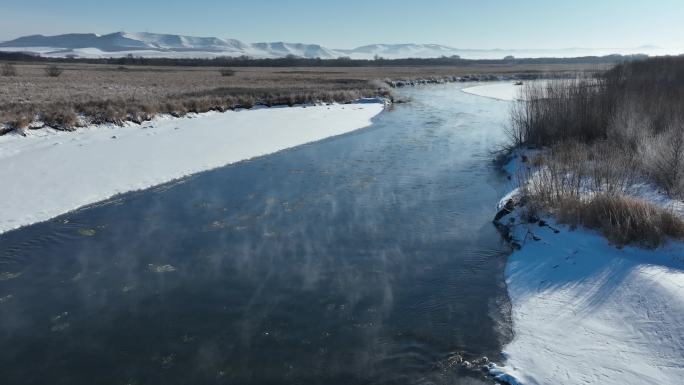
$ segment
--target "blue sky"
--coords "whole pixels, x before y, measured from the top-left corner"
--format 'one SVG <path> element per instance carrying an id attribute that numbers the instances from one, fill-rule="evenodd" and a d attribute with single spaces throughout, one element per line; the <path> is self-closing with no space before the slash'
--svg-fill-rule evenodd
<path id="1" fill-rule="evenodd" d="M 278 41 L 316 43 L 333 48 L 349 48 L 372 43 L 437 43 L 462 48 L 565 48 L 569 47 L 608 48 L 625 48 L 650 44 L 673 49 L 684 48 L 684 0 L 579 0 L 569 1 L 515 0 L 427 0 L 417 1 L 395 0 L 338 0 L 334 1 L 294 0 L 221 1 L 203 0 L 166 0 L 162 1 L 122 0 L 107 1 L 87 0 L 0 0 L 0 41 L 28 34 L 56 34 L 70 32 L 108 33 L 122 30 L 134 32 L 142 31 L 236 38 L 247 42 Z"/>

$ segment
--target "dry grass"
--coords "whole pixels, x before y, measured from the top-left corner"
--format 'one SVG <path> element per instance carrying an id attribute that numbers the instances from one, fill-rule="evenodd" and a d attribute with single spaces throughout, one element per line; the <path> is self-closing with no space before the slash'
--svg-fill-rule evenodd
<path id="1" fill-rule="evenodd" d="M 600 230 L 614 245 L 623 246 L 629 244 L 636 244 L 648 247 L 657 247 L 669 237 L 676 239 L 684 240 L 684 221 L 668 210 L 642 200 L 621 195 L 605 194 L 599 194 L 587 199 L 582 199 L 575 196 L 569 196 L 561 198 L 552 209 L 557 215 L 560 222 L 572 225 L 582 225 L 586 227 Z"/>
<path id="2" fill-rule="evenodd" d="M 588 144 L 575 141 L 570 141 L 558 144 L 548 148 L 543 155 L 540 154 L 527 161 L 530 167 L 527 173 L 518 176 L 528 192 L 543 202 L 553 202 L 568 196 L 580 196 L 584 194 L 618 194 L 625 193 L 638 179 L 639 175 L 636 171 L 641 167 L 639 155 L 628 148 L 615 145 L 604 140 Z"/>
<path id="3" fill-rule="evenodd" d="M 47 125 L 68 128 L 77 123 L 72 114 L 83 115 L 91 122 L 119 122 L 127 120 L 140 121 L 148 119 L 158 113 L 171 113 L 176 115 L 213 110 L 224 110 L 261 104 L 268 105 L 316 102 L 346 102 L 359 97 L 391 95 L 384 82 L 376 79 L 411 79 L 482 74 L 509 74 L 516 73 L 538 74 L 595 69 L 573 64 L 504 66 L 500 65 L 425 67 L 301 68 L 273 68 L 235 67 L 233 76 L 221 76 L 225 68 L 205 67 L 159 67 L 130 65 L 123 67 L 117 65 L 62 63 L 58 67 L 63 71 L 59 77 L 45 77 L 46 63 L 16 64 L 19 76 L 0 77 L 0 122 L 15 127 L 21 127 L 37 119 L 44 120 Z"/>
<path id="4" fill-rule="evenodd" d="M 0 76 L 17 76 L 18 73 L 15 66 L 10 63 L 6 63 L 1 66 L 0 71 Z"/>
<path id="5" fill-rule="evenodd" d="M 655 247 L 668 237 L 684 239 L 684 222 L 672 212 L 640 199 L 627 197 L 630 187 L 637 182 L 650 181 L 671 197 L 684 198 L 684 114 L 681 106 L 684 99 L 684 57 L 673 58 L 658 58 L 621 64 L 606 72 L 596 74 L 594 78 L 542 83 L 526 87 L 525 100 L 513 106 L 511 137 L 514 146 L 545 147 L 544 155 L 534 159 L 526 175 L 519 175 L 532 211 L 540 210 L 557 214 L 562 222 L 599 229 L 616 245 L 632 243 Z"/>
<path id="6" fill-rule="evenodd" d="M 628 197 L 629 190 L 643 175 L 641 169 L 643 160 L 638 153 L 606 141 L 600 141 L 589 144 L 573 141 L 551 146 L 543 155 L 539 155 L 527 160 L 529 167 L 526 173 L 519 175 L 525 198 L 532 213 L 539 211 L 557 215 L 560 222 L 575 226 L 579 225 L 599 230 L 613 243 L 619 246 L 630 244 L 636 244 L 648 247 L 656 247 L 669 237 L 684 240 L 684 221 L 670 210 L 662 208 L 641 199 Z"/>
<path id="7" fill-rule="evenodd" d="M 235 71 L 231 69 L 229 69 L 223 68 L 225 69 L 220 69 L 219 72 L 222 76 L 233 76 L 235 75 Z"/>
<path id="8" fill-rule="evenodd" d="M 684 221 L 670 210 L 657 206 L 639 198 L 629 197 L 629 188 L 640 178 L 641 156 L 627 147 L 617 146 L 606 141 L 599 141 L 588 145 L 574 140 L 550 147 L 546 151 L 527 160 L 528 167 L 520 176 L 524 199 L 531 213 L 543 212 L 556 215 L 560 222 L 576 226 L 580 225 L 599 230 L 613 243 L 619 246 L 634 244 L 655 248 L 669 237 L 684 240 Z"/>
<path id="9" fill-rule="evenodd" d="M 56 65 L 49 65 L 45 68 L 45 72 L 46 76 L 51 77 L 58 77 L 62 74 L 63 70 L 59 67 Z"/>

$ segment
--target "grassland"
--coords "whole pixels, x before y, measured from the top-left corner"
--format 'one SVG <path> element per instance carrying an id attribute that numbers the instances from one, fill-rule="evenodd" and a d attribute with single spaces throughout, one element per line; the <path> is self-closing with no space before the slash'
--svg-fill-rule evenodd
<path id="1" fill-rule="evenodd" d="M 124 66 L 104 64 L 57 63 L 62 72 L 57 76 L 48 76 L 46 70 L 51 63 L 12 63 L 15 74 L 0 77 L 0 133 L 36 126 L 36 122 L 63 129 L 70 129 L 86 123 L 121 123 L 125 121 L 142 122 L 159 113 L 182 115 L 188 113 L 251 107 L 257 104 L 270 105 L 286 105 L 317 102 L 346 102 L 362 97 L 394 97 L 386 80 L 424 80 L 439 81 L 448 77 L 492 75 L 518 75 L 533 76 L 598 70 L 598 64 L 489 64 L 462 66 L 368 67 L 298 67 L 286 68 L 234 67 L 232 73 L 224 68 L 169 66 Z"/>

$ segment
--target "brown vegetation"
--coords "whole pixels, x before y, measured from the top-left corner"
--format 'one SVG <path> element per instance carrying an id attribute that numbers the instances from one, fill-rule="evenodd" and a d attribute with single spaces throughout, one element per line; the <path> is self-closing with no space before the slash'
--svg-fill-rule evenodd
<path id="1" fill-rule="evenodd" d="M 674 198 L 684 199 L 684 111 L 681 107 L 684 100 L 684 57 L 672 58 L 659 58 L 621 64 L 610 70 L 590 78 L 544 82 L 528 85 L 523 92 L 523 101 L 518 102 L 512 110 L 511 140 L 515 146 L 546 148 L 545 154 L 534 160 L 533 172 L 522 177 L 526 195 L 536 208 L 558 214 L 561 221 L 600 229 L 616 244 L 639 243 L 655 246 L 668 236 L 684 239 L 684 222 L 668 210 L 625 196 L 636 181 L 650 181 Z"/>
<path id="2" fill-rule="evenodd" d="M 392 98 L 392 94 L 386 83 L 376 79 L 392 79 L 405 80 L 476 74 L 524 74 L 536 76 L 546 73 L 594 69 L 574 64 L 509 66 L 491 65 L 460 67 L 451 66 L 435 67 L 371 67 L 349 68 L 321 67 L 273 68 L 245 67 L 231 68 L 233 76 L 221 76 L 226 67 L 158 67 L 150 66 L 65 63 L 59 63 L 59 69 L 64 70 L 59 77 L 45 76 L 45 64 L 39 63 L 16 64 L 20 76 L 0 78 L 0 125 L 7 124 L 12 128 L 22 127 L 36 120 L 42 120 L 48 125 L 60 128 L 70 128 L 82 122 L 102 122 L 145 121 L 159 113 L 168 113 L 180 116 L 189 112 L 222 111 L 237 108 L 248 108 L 255 105 L 288 105 L 319 102 L 347 102 L 360 97 L 384 96 Z"/>
<path id="3" fill-rule="evenodd" d="M 48 65 L 44 70 L 46 75 L 50 77 L 58 77 L 62 74 L 63 70 L 56 65 L 52 64 L 54 65 Z"/>
<path id="4" fill-rule="evenodd" d="M 17 76 L 17 73 L 16 66 L 10 63 L 4 63 L 0 69 L 0 75 L 3 76 Z"/>
<path id="5" fill-rule="evenodd" d="M 614 244 L 621 246 L 632 243 L 650 247 L 658 246 L 667 236 L 684 240 L 684 222 L 669 209 L 660 207 L 640 199 L 628 196 L 628 189 L 636 179 L 633 166 L 638 161 L 631 155 L 603 142 L 587 146 L 577 142 L 553 146 L 545 155 L 538 155 L 529 160 L 531 173 L 523 176 L 523 194 L 530 210 L 534 212 L 540 211 L 556 215 L 560 222 L 574 226 L 580 225 L 599 230 Z M 615 162 L 618 158 L 625 163 Z"/>
<path id="6" fill-rule="evenodd" d="M 600 194 L 587 199 L 570 196 L 562 198 L 558 203 L 556 212 L 561 222 L 573 225 L 582 225 L 586 227 L 600 230 L 614 245 L 623 246 L 631 243 L 649 247 L 657 247 L 668 237 L 679 239 L 684 239 L 684 221 L 668 210 L 642 200 L 617 194 Z"/>
<path id="7" fill-rule="evenodd" d="M 659 58 L 623 63 L 605 72 L 600 72 L 591 77 L 535 83 L 528 83 L 523 90 L 523 100 L 512 110 L 512 139 L 518 144 L 541 146 L 551 145 L 571 139 L 586 143 L 601 139 L 609 139 L 610 133 L 614 136 L 636 135 L 635 129 L 649 133 L 660 133 L 684 121 L 684 111 L 680 108 L 684 100 L 684 61 L 684 57 Z"/>

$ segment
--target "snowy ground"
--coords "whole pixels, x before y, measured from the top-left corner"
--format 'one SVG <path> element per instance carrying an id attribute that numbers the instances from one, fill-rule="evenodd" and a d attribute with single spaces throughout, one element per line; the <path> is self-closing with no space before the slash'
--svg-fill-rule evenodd
<path id="1" fill-rule="evenodd" d="M 462 89 L 462 91 L 471 94 L 500 100 L 511 101 L 518 99 L 520 90 L 522 86 L 517 86 L 512 82 L 506 82 L 502 83 L 496 82 Z"/>
<path id="2" fill-rule="evenodd" d="M 378 101 L 373 102 L 342 105 L 260 109 L 247 111 L 213 112 L 181 118 L 159 117 L 140 126 L 131 124 L 124 127 L 102 126 L 79 129 L 75 132 L 58 132 L 48 129 L 30 131 L 27 137 L 9 134 L 0 137 L 0 180 L 2 184 L 2 198 L 0 202 L 0 233 L 33 223 L 43 221 L 86 205 L 100 201 L 119 193 L 146 188 L 199 172 L 345 133 L 370 125 L 372 118 L 382 111 L 384 105 Z"/>
<path id="3" fill-rule="evenodd" d="M 523 247 L 509 257 L 506 272 L 506 280 L 511 301 L 514 339 L 505 349 L 504 367 L 496 368 L 513 383 L 536 384 L 680 384 L 684 375 L 684 243 L 672 242 L 656 250 L 648 250 L 631 247 L 620 249 L 608 244 L 606 239 L 596 232 L 584 229 L 572 230 L 546 217 L 551 227 L 520 223 L 520 216 L 514 213 L 503 218 L 502 223 L 514 217 L 513 236 Z M 508 165 L 509 172 L 516 167 Z"/>

